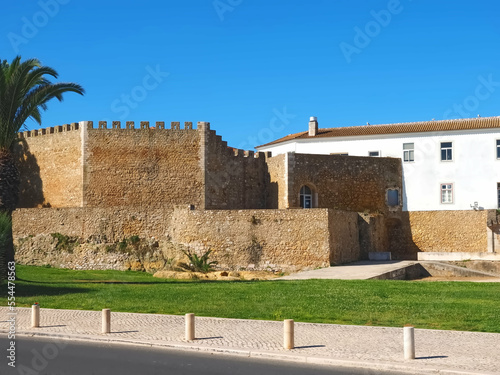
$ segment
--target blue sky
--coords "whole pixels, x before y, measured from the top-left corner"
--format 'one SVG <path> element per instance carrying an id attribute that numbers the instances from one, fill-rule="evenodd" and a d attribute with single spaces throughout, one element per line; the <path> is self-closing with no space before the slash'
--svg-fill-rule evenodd
<path id="1" fill-rule="evenodd" d="M 309 116 L 317 116 L 320 127 L 331 127 L 470 117 L 500 115 L 500 4 L 493 0 L 476 1 L 386 0 L 382 1 L 314 0 L 184 0 L 180 1 L 78 0 L 42 0 L 25 2 L 5 2 L 0 19 L 0 58 L 10 60 L 19 53 L 24 58 L 35 57 L 60 72 L 60 80 L 80 83 L 87 90 L 84 97 L 68 93 L 63 103 L 52 102 L 43 118 L 43 127 L 85 120 L 182 121 L 210 121 L 213 127 L 231 146 L 249 149 L 288 134 L 306 130 Z"/>

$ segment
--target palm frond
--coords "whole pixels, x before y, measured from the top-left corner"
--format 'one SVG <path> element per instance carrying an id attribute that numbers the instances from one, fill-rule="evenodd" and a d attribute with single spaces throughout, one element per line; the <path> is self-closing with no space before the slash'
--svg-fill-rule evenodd
<path id="1" fill-rule="evenodd" d="M 24 127 L 27 120 L 31 119 L 41 125 L 42 120 L 41 111 L 47 110 L 47 103 L 54 98 L 62 102 L 65 92 L 73 92 L 83 95 L 85 91 L 79 84 L 65 82 L 55 83 L 51 82 L 49 78 L 57 78 L 58 74 L 53 68 L 42 65 L 38 59 L 29 59 L 22 61 L 19 55 L 10 62 L 0 60 L 0 148 L 9 150 L 16 138 L 19 130 Z"/>

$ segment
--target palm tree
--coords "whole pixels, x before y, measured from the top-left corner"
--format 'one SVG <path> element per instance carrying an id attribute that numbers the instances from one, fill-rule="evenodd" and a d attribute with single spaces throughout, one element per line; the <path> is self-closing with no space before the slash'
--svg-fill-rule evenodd
<path id="1" fill-rule="evenodd" d="M 25 122 L 30 118 L 41 125 L 41 110 L 45 111 L 47 107 L 47 102 L 54 98 L 62 101 L 64 92 L 73 92 L 83 95 L 85 90 L 79 85 L 74 83 L 52 83 L 47 77 L 57 78 L 59 74 L 53 69 L 43 65 L 36 59 L 21 60 L 21 56 L 16 56 L 10 64 L 5 60 L 0 60 L 0 212 L 6 212 L 9 216 L 16 207 L 18 199 L 19 177 L 12 153 L 12 148 L 17 138 L 18 131 L 22 128 L 26 128 Z M 6 261 L 13 261 L 13 248 L 11 244 L 4 250 Z"/>

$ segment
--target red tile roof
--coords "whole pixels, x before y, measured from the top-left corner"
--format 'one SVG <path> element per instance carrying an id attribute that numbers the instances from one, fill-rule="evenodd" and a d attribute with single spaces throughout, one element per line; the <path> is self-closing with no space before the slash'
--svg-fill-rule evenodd
<path id="1" fill-rule="evenodd" d="M 343 127 L 319 129 L 316 136 L 309 136 L 307 131 L 288 135 L 284 137 L 266 144 L 256 147 L 258 148 L 273 145 L 292 140 L 301 139 L 310 139 L 336 137 L 375 135 L 390 134 L 411 133 L 441 131 L 466 130 L 481 129 L 500 128 L 500 116 L 498 117 L 492 117 L 464 119 L 445 120 L 435 121 L 417 122 L 359 126 Z"/>

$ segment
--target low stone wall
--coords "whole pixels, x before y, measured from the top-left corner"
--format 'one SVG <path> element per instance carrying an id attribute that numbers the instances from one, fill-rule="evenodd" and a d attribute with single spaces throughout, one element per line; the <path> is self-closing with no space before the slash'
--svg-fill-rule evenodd
<path id="1" fill-rule="evenodd" d="M 330 255 L 330 264 L 335 265 L 356 261 L 360 259 L 361 255 L 359 236 L 358 218 L 358 214 L 359 213 L 333 210 L 328 210 L 328 215 L 330 239 L 330 246 L 331 250 Z"/>
<path id="2" fill-rule="evenodd" d="M 76 237 L 70 237 L 58 233 L 56 234 L 40 234 L 16 239 L 16 260 L 19 264 L 43 266 L 50 266 L 58 268 L 102 270 L 128 270 L 154 272 L 160 270 L 173 268 L 179 260 L 183 258 L 182 248 L 167 241 L 156 241 L 132 236 L 116 243 L 102 243 L 98 240 L 83 241 Z M 137 241 L 130 240 L 135 237 Z"/>
<path id="3" fill-rule="evenodd" d="M 295 209 L 297 210 L 263 210 L 199 211 L 175 210 L 173 218 L 175 225 L 171 234 L 173 241 L 193 248 L 201 252 L 211 249 L 215 251 L 214 256 L 223 268 L 233 269 L 239 267 L 249 268 L 295 270 L 329 266 L 330 252 L 328 210 L 324 209 L 312 210 Z"/>
<path id="4" fill-rule="evenodd" d="M 219 261 L 219 267 L 225 269 L 246 269 L 292 271 L 321 267 L 356 260 L 359 254 L 357 214 L 326 209 L 254 210 L 191 210 L 184 207 L 173 209 L 140 209 L 131 207 L 102 208 L 20 209 L 13 213 L 13 229 L 17 247 L 16 257 L 20 263 L 83 269 L 161 269 L 160 265 L 183 258 L 182 250 L 189 248 L 200 254 L 213 249 L 211 260 Z M 149 248 L 145 245 L 139 249 L 130 245 L 125 249 L 124 240 L 137 236 L 145 243 L 152 243 Z M 58 245 L 57 237 L 62 237 L 67 241 L 74 241 L 70 252 L 66 246 Z"/>
<path id="5" fill-rule="evenodd" d="M 487 238 L 487 211 L 419 211 L 409 212 L 408 218 L 411 235 L 412 246 L 416 246 L 420 251 L 425 252 L 487 252 L 488 245 Z"/>
<path id="6" fill-rule="evenodd" d="M 77 237 L 86 241 L 90 240 L 99 243 L 113 243 L 134 235 L 140 235 L 140 237 L 149 238 L 153 237 L 159 239 L 166 236 L 166 231 L 170 225 L 173 209 L 124 207 L 100 208 L 84 207 L 86 208 L 68 208 L 18 209 L 13 214 L 13 231 L 15 239 L 33 235 L 59 233 L 69 236 Z"/>

